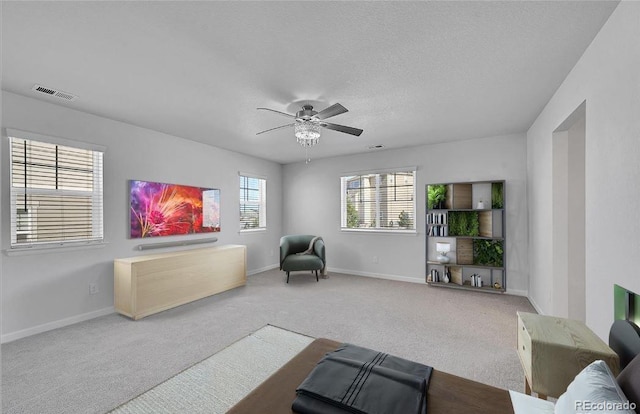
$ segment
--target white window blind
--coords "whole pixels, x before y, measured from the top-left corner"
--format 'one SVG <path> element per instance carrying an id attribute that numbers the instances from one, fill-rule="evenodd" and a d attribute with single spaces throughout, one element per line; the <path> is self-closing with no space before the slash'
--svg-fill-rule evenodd
<path id="1" fill-rule="evenodd" d="M 245 230 L 266 229 L 266 179 L 262 178 L 240 175 L 240 231 Z"/>
<path id="2" fill-rule="evenodd" d="M 367 229 L 374 230 L 415 231 L 415 169 L 381 173 L 370 173 L 345 176 L 341 177 L 342 199 L 341 224 L 342 229 Z"/>
<path id="3" fill-rule="evenodd" d="M 103 241 L 103 152 L 18 137 L 10 136 L 11 208 L 11 248 L 30 247 L 37 245 L 61 245 Z"/>

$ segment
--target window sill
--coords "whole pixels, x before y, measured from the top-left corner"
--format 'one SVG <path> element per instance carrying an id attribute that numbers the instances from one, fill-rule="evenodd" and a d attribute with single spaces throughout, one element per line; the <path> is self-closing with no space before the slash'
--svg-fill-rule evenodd
<path id="1" fill-rule="evenodd" d="M 258 229 L 247 229 L 239 230 L 238 234 L 249 234 L 262 233 L 266 233 L 268 229 L 264 228 L 260 228 Z"/>
<path id="2" fill-rule="evenodd" d="M 417 230 L 392 230 L 370 229 L 349 229 L 342 228 L 339 230 L 343 233 L 374 233 L 379 234 L 400 235 L 413 236 L 417 236 L 418 234 Z"/>
<path id="3" fill-rule="evenodd" d="M 101 248 L 105 247 L 109 243 L 105 242 L 100 242 L 98 243 L 82 244 L 47 246 L 18 247 L 10 248 L 12 249 L 5 249 L 4 252 L 7 256 L 16 256 L 40 254 L 65 252 L 81 250 Z"/>

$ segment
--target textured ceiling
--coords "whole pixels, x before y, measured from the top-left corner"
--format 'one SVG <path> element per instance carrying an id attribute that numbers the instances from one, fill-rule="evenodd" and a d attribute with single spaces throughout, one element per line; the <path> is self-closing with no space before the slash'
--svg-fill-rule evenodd
<path id="1" fill-rule="evenodd" d="M 367 147 L 380 144 L 392 148 L 509 134 L 527 130 L 617 5 L 617 1 L 402 2 L 189 2 L 22 2 L 2 1 L 2 89 L 57 103 L 30 90 L 37 83 L 80 96 L 78 101 L 59 103 L 68 107 L 282 163 L 303 161 L 305 151 L 296 144 L 291 128 L 256 136 L 258 131 L 289 123 L 285 117 L 255 108 L 264 106 L 293 114 L 303 102 L 311 101 L 319 110 L 339 101 L 350 112 L 331 118 L 331 122 L 365 129 L 360 138 L 324 129 L 320 143 L 309 151 L 312 159 L 370 151 Z"/>

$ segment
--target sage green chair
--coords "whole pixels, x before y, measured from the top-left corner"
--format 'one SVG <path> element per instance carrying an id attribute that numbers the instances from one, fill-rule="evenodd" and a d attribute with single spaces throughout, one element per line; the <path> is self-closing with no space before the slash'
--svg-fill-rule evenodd
<path id="1" fill-rule="evenodd" d="M 312 235 L 287 235 L 280 238 L 280 269 L 286 272 L 287 276 L 287 284 L 289 281 L 290 272 L 295 271 L 308 271 L 315 272 L 316 280 L 319 281 L 318 275 L 318 271 L 324 271 L 326 266 L 325 245 L 323 240 Z M 296 254 L 307 251 L 310 247 L 310 243 L 315 237 L 316 239 L 308 254 Z"/>

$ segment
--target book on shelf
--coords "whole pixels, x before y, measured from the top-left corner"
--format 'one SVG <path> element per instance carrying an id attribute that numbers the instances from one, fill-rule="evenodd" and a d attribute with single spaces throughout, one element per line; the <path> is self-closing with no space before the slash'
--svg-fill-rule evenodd
<path id="1" fill-rule="evenodd" d="M 447 214 L 443 213 L 430 213 L 428 214 L 427 215 L 427 223 L 430 224 L 437 224 L 446 225 L 447 223 Z"/>
<path id="2" fill-rule="evenodd" d="M 444 225 L 434 225 L 436 224 L 432 225 L 428 228 L 428 236 L 447 237 L 448 235 L 448 227 Z"/>

